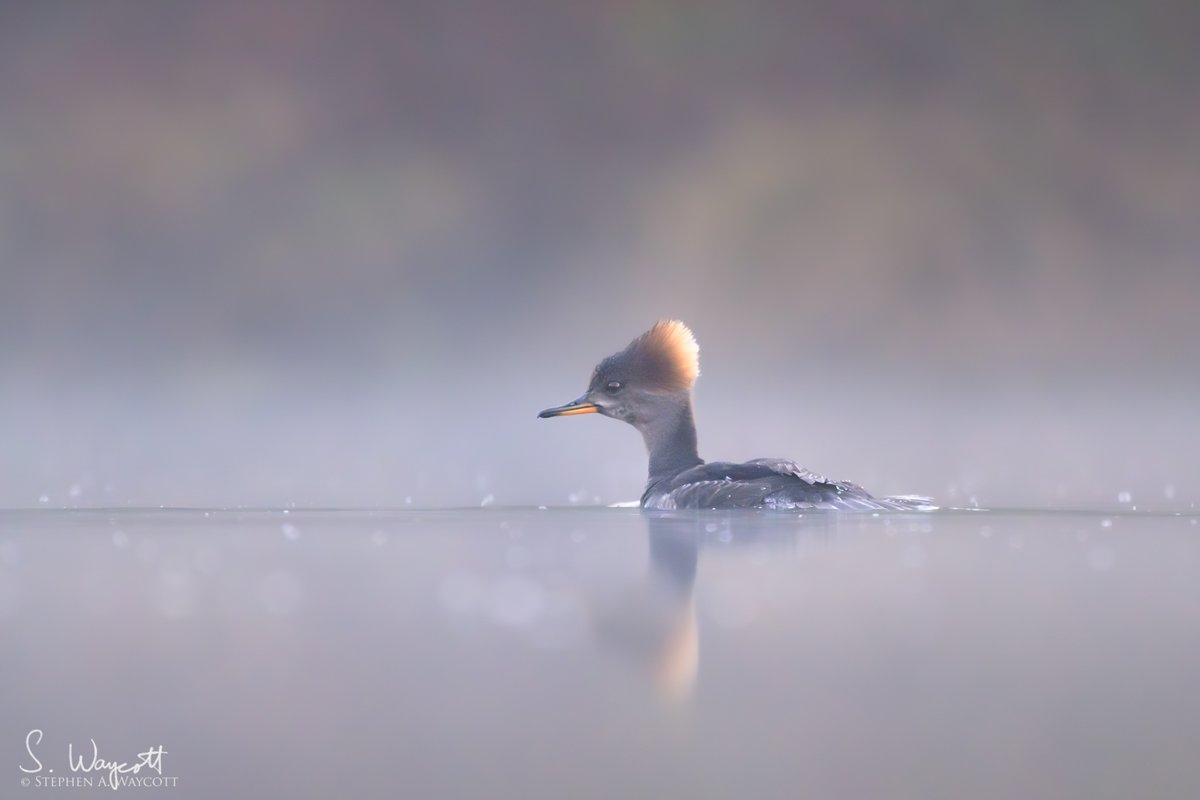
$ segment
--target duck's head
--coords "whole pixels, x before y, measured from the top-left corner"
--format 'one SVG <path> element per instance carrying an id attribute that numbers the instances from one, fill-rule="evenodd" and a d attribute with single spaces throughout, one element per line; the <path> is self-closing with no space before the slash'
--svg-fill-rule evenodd
<path id="1" fill-rule="evenodd" d="M 699 374 L 698 346 L 690 329 L 682 322 L 675 320 L 663 320 L 635 339 L 623 350 L 604 359 L 596 366 L 586 392 L 571 403 L 541 411 L 538 418 L 597 413 L 627 422 L 640 429 L 669 409 L 689 405 L 692 387 Z"/>

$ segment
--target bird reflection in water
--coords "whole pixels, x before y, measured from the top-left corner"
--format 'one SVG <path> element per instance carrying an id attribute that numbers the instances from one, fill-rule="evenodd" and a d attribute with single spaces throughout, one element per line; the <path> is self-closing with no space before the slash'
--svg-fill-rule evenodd
<path id="1" fill-rule="evenodd" d="M 671 702 L 682 702 L 690 698 L 695 690 L 701 655 L 694 592 L 701 550 L 751 547 L 796 548 L 798 536 L 819 540 L 834 538 L 841 520 L 837 514 L 821 513 L 792 517 L 794 524 L 781 536 L 779 517 L 737 510 L 725 513 L 680 511 L 647 513 L 649 561 L 646 577 L 596 615 L 594 626 L 597 639 L 604 646 L 626 656 L 649 676 L 659 696 Z"/>
<path id="2" fill-rule="evenodd" d="M 598 615 L 594 628 L 600 643 L 627 656 L 649 674 L 659 694 L 669 700 L 680 701 L 690 697 L 694 689 L 699 663 L 699 642 L 693 592 L 704 523 L 701 516 L 690 514 L 677 516 L 656 514 L 648 517 L 649 565 L 645 580 L 626 591 L 620 599 Z"/>

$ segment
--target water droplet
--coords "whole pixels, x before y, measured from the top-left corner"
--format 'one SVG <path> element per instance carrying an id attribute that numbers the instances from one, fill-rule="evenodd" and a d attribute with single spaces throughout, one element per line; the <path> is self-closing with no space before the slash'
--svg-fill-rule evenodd
<path id="1" fill-rule="evenodd" d="M 373 545 L 378 546 L 383 546 L 387 544 L 389 540 L 388 534 L 380 529 L 372 532 L 370 539 Z"/>
<path id="2" fill-rule="evenodd" d="M 1130 491 L 1126 490 L 1123 490 L 1118 493 L 1118 502 L 1122 504 L 1128 504 L 1132 502 L 1132 495 Z"/>
<path id="3" fill-rule="evenodd" d="M 480 503 L 480 507 L 486 507 L 490 505 L 494 502 L 494 495 L 489 493 L 483 497 Z"/>
<path id="4" fill-rule="evenodd" d="M 279 527 L 284 537 L 290 541 L 297 541 L 300 537 L 300 530 L 294 525 L 290 523 L 284 523 Z"/>
<path id="5" fill-rule="evenodd" d="M 1170 500 L 1174 499 L 1176 494 L 1176 487 L 1172 484 L 1166 484 L 1163 489 L 1163 492 L 1165 499 Z"/>
<path id="6" fill-rule="evenodd" d="M 1103 528 L 1111 528 L 1113 525 L 1113 520 L 1109 518 L 1105 518 L 1100 521 L 1100 526 Z"/>
<path id="7" fill-rule="evenodd" d="M 38 503 L 45 504 L 49 502 L 49 496 L 45 494 L 41 494 L 38 499 Z"/>
<path id="8" fill-rule="evenodd" d="M 69 497 L 74 498 L 79 497 L 82 492 L 82 488 L 78 483 L 70 485 L 68 492 Z"/>
<path id="9" fill-rule="evenodd" d="M 123 549 L 129 546 L 129 537 L 123 530 L 115 530 L 112 535 L 112 541 L 114 546 L 119 549 Z"/>

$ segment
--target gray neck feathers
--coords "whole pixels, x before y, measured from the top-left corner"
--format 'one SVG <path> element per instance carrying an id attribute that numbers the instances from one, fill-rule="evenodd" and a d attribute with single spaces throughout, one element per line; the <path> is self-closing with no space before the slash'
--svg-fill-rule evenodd
<path id="1" fill-rule="evenodd" d="M 665 398 L 661 406 L 643 423 L 637 426 L 642 433 L 649 455 L 649 479 L 651 483 L 702 463 L 697 451 L 697 439 L 690 395 Z"/>

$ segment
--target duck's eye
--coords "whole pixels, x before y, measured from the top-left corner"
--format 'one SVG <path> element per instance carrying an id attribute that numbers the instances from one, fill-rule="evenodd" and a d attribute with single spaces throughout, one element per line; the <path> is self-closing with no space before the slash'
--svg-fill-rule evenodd
<path id="1" fill-rule="evenodd" d="M 613 394 L 617 393 L 622 387 L 622 383 L 618 381 L 612 381 L 606 384 L 606 388 L 607 392 Z"/>

